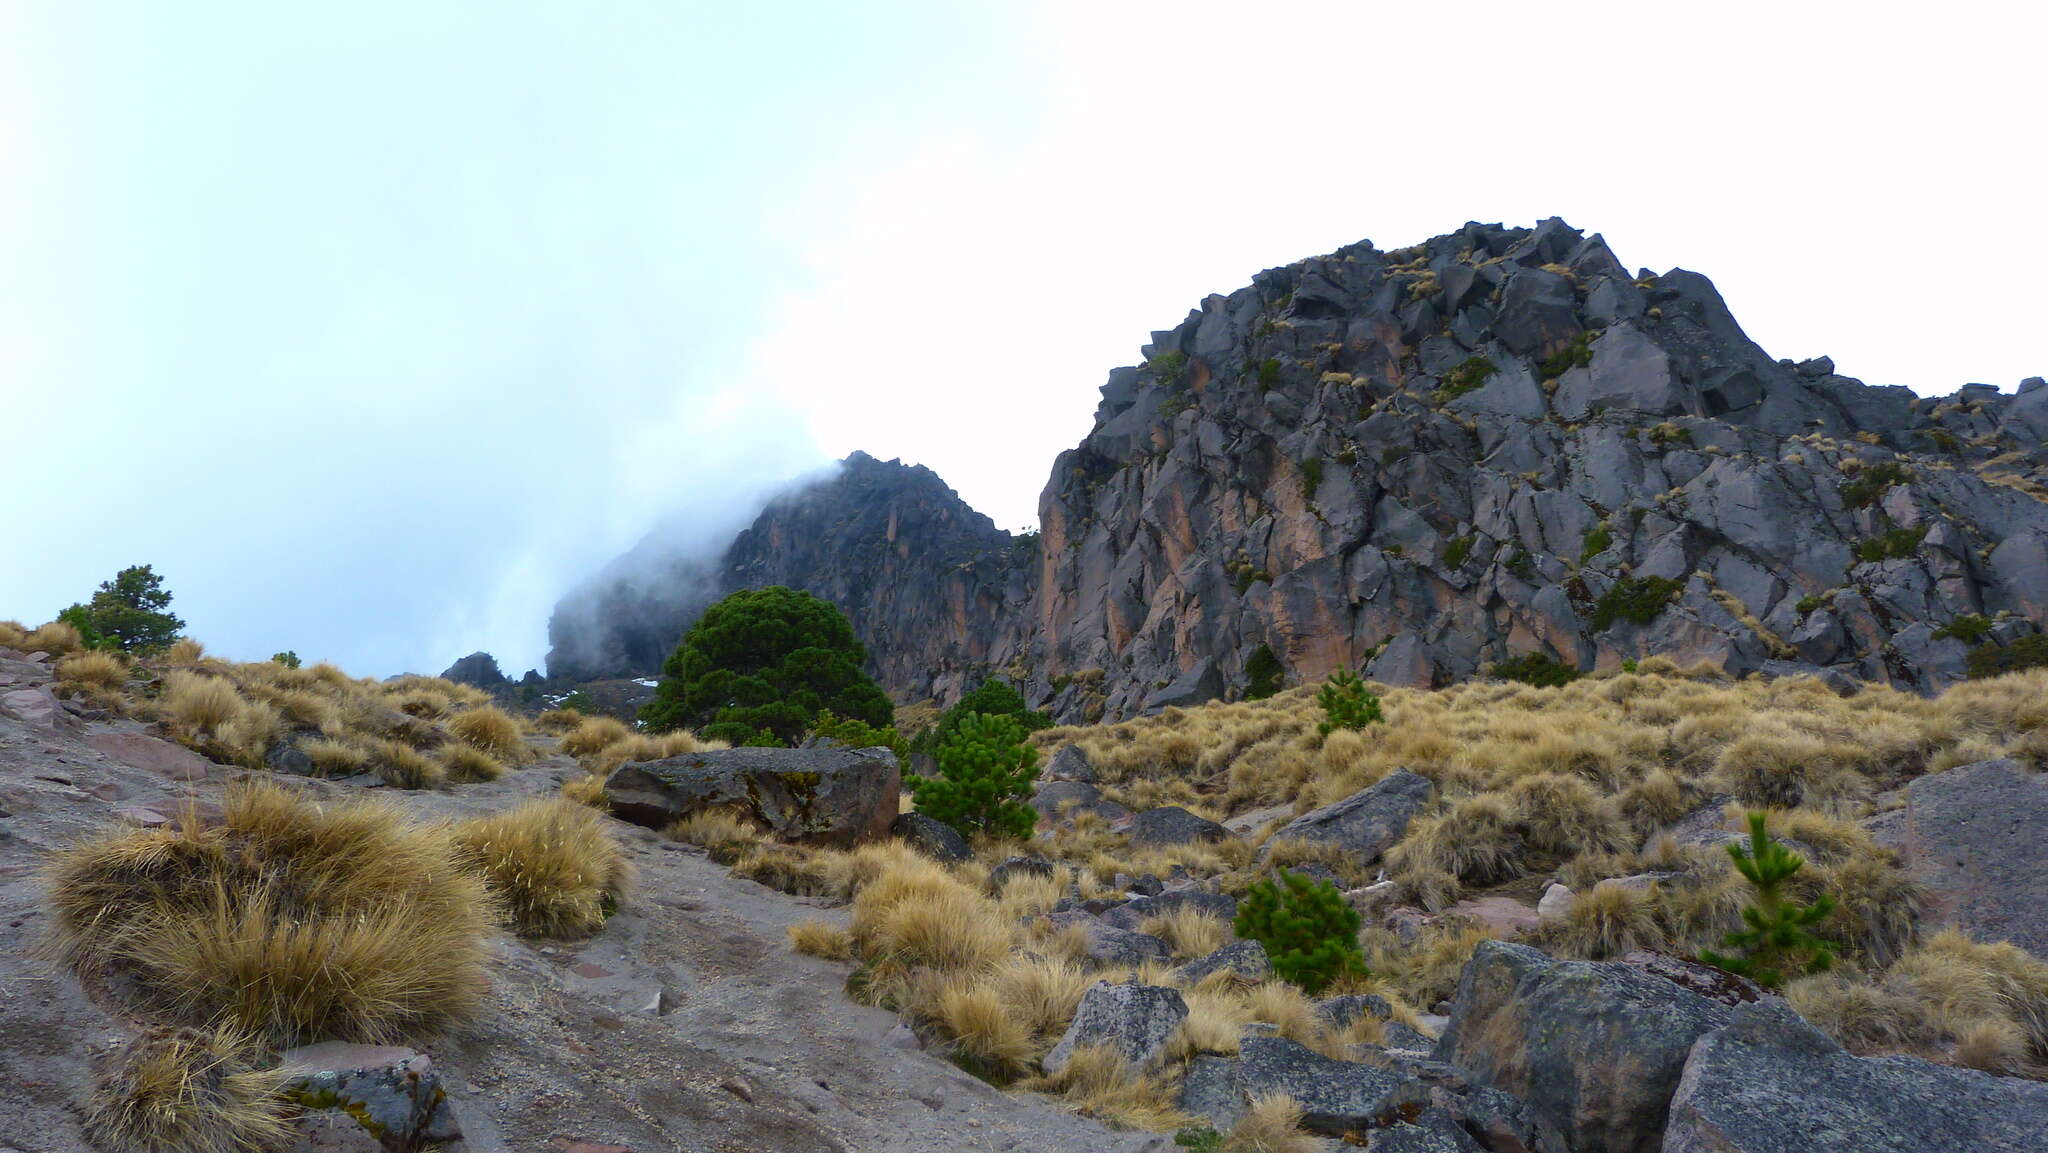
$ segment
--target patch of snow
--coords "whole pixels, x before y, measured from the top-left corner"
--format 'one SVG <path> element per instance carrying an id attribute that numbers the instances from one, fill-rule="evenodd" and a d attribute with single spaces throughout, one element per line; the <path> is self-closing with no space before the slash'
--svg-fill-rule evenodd
<path id="1" fill-rule="evenodd" d="M 658 687 L 659 681 L 653 678 L 635 678 L 633 683 L 646 687 Z"/>

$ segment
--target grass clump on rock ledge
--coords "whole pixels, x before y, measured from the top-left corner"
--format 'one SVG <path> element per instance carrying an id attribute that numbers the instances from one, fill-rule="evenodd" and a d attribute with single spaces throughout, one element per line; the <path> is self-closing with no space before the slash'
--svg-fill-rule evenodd
<path id="1" fill-rule="evenodd" d="M 1593 631 L 1603 631 L 1619 621 L 1626 621 L 1640 626 L 1652 623 L 1679 594 L 1683 587 L 1679 581 L 1664 577 L 1637 578 L 1630 576 L 1616 581 L 1596 602 L 1591 617 Z"/>

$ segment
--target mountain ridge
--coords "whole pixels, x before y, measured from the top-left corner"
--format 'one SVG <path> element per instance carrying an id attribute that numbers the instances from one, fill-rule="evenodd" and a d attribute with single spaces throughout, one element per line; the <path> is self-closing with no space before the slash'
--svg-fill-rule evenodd
<path id="1" fill-rule="evenodd" d="M 1442 684 L 1527 652 L 1591 669 L 1658 652 L 1741 671 L 1809 667 L 1930 691 L 1963 677 L 1972 644 L 2007 644 L 2048 621 L 2048 386 L 2031 377 L 2016 395 L 1975 384 L 1938 399 L 1837 375 L 1831 360 L 1775 361 L 1749 339 L 1705 276 L 1685 270 L 1630 275 L 1601 238 L 1552 219 L 1526 229 L 1477 224 L 1389 253 L 1364 242 L 1263 272 L 1229 295 L 1213 295 L 1142 349 L 1145 363 L 1111 371 L 1088 436 L 1057 458 L 1041 500 L 1040 537 L 1012 537 L 969 507 L 930 470 L 855 454 L 837 472 L 779 497 L 726 549 L 695 593 L 657 614 L 600 588 L 583 594 L 607 628 L 638 634 L 641 657 L 664 652 L 712 594 L 774 582 L 808 588 L 849 611 L 885 686 L 900 698 L 948 700 L 992 670 L 1007 673 L 1063 719 L 1111 718 L 1241 691 L 1250 654 L 1269 647 L 1297 682 L 1357 662 L 1390 684 Z M 1954 621 L 1979 616 L 1986 628 L 1955 636 Z"/>

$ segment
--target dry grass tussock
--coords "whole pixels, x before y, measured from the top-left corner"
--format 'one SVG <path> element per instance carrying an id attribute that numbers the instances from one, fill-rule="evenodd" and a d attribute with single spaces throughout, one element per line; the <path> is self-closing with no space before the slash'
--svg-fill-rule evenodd
<path id="1" fill-rule="evenodd" d="M 280 1094 L 286 1077 L 276 1070 L 255 1068 L 256 1043 L 247 1035 L 231 1029 L 156 1028 L 148 1030 L 103 1061 L 83 1112 L 84 1130 L 99 1148 L 137 1153 L 245 1153 L 250 1150 L 282 1148 L 291 1135 L 287 1104 Z"/>
<path id="2" fill-rule="evenodd" d="M 229 1026 L 280 1046 L 315 1037 L 387 1042 L 440 1028 L 466 1018 L 483 994 L 483 933 L 496 917 L 497 903 L 480 876 L 464 867 L 448 831 L 419 825 L 387 803 L 368 800 L 322 806 L 274 784 L 257 781 L 233 785 L 224 798 L 222 820 L 209 825 L 190 812 L 168 827 L 114 832 L 54 856 L 46 877 L 54 952 L 77 970 L 123 976 L 146 1014 L 176 1024 Z"/>
<path id="3" fill-rule="evenodd" d="M 494 706 L 487 705 L 467 709 L 455 714 L 446 721 L 446 728 L 455 739 L 508 765 L 517 765 L 526 760 L 528 751 L 519 722 L 509 714 Z"/>
<path id="4" fill-rule="evenodd" d="M 2006 1075 L 2048 1077 L 2048 963 L 2010 944 L 1981 944 L 1951 930 L 1935 934 L 1866 981 L 1851 974 L 1826 974 L 1793 982 L 1786 994 L 1796 1010 L 1853 1050 L 1866 1053 L 1909 1051 Z"/>
<path id="5" fill-rule="evenodd" d="M 459 822 L 453 829 L 453 841 L 462 860 L 480 871 L 491 890 L 502 899 L 520 933 L 546 937 L 576 937 L 595 931 L 626 896 L 632 877 L 630 864 L 602 818 L 590 808 L 558 797 L 532 800 L 512 810 Z"/>

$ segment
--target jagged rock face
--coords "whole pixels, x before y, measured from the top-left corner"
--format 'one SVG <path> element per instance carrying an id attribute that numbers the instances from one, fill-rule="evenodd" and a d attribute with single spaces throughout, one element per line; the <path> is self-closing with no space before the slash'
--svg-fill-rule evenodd
<path id="1" fill-rule="evenodd" d="M 673 562 L 655 578 L 627 563 L 556 609 L 549 672 L 572 679 L 652 673 L 704 606 L 734 589 L 782 583 L 827 597 L 848 613 L 882 683 L 898 700 L 951 699 L 996 669 L 1027 680 L 1027 696 L 1063 721 L 1108 719 L 1241 693 L 1250 654 L 1268 645 L 1296 684 L 1363 661 L 1380 681 L 1441 684 L 1526 652 L 1593 669 L 1657 653 L 1735 670 L 1827 671 L 1929 691 L 1963 677 L 1969 641 L 1935 634 L 1960 615 L 1995 617 L 1994 642 L 2048 624 L 2048 387 L 2032 378 L 2014 395 L 1976 384 L 1940 400 L 1837 376 L 1830 360 L 1774 361 L 1747 338 L 1706 278 L 1684 270 L 1630 275 L 1602 241 L 1551 219 L 1530 230 L 1478 224 L 1395 253 L 1364 244 L 1259 274 L 1248 288 L 1211 298 L 1146 348 L 1147 364 L 1112 371 L 1088 437 L 1058 459 L 1041 500 L 1041 539 L 1011 538 L 925 470 L 854 454 L 835 475 L 777 500 L 714 561 Z M 1600 611 L 1634 592 L 1640 621 Z"/>
<path id="2" fill-rule="evenodd" d="M 1836 376 L 1829 361 L 1777 362 L 1746 338 L 1706 278 L 1686 271 L 1630 276 L 1603 242 L 1550 219 L 1533 230 L 1476 225 L 1393 254 L 1363 244 L 1258 275 L 1247 289 L 1208 299 L 1176 329 L 1154 334 L 1146 366 L 1113 371 L 1088 438 L 1060 457 L 1041 502 L 1044 560 L 1036 623 L 1047 675 L 1101 669 L 1099 707 L 1123 716 L 1207 661 L 1235 688 L 1255 647 L 1269 644 L 1298 681 L 1365 659 L 1380 680 L 1425 685 L 1473 674 L 1497 659 L 1535 650 L 1590 669 L 1657 652 L 1747 671 L 1777 657 L 1928 689 L 1961 677 L 1966 645 L 1931 634 L 1957 614 L 2012 612 L 2039 625 L 2048 611 L 2048 506 L 2036 481 L 1989 482 L 1974 469 L 1989 460 L 2018 477 L 2048 464 L 2038 427 L 2048 408 L 2039 385 L 2013 397 L 1977 385 L 1941 402 Z M 1593 623 L 1601 597 L 1627 577 L 1678 581 L 1673 600 L 1649 622 Z M 1858 561 L 1856 547 L 1894 529 L 1926 533 L 1897 559 Z M 1910 479 L 1862 493 L 1850 482 L 1896 460 Z"/>
<path id="3" fill-rule="evenodd" d="M 736 590 L 781 585 L 807 590 L 841 607 L 870 651 L 871 670 L 896 699 L 950 698 L 980 682 L 989 667 L 1014 663 L 1022 650 L 1031 594 L 1031 540 L 1017 540 L 967 505 L 931 470 L 854 453 L 831 474 L 776 498 L 714 561 L 695 559 L 650 564 L 621 561 L 607 576 L 558 605 L 550 624 L 549 674 L 570 679 L 654 673 L 707 605 Z"/>

